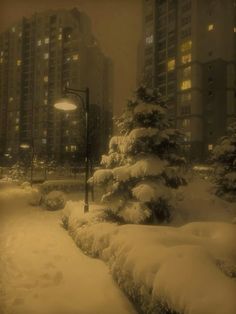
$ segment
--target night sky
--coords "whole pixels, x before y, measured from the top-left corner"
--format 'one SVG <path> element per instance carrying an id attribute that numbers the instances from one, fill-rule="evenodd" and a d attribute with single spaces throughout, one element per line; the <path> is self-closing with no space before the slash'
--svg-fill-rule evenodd
<path id="1" fill-rule="evenodd" d="M 99 41 L 103 52 L 114 61 L 114 108 L 115 114 L 119 114 L 121 111 L 126 99 L 130 96 L 136 85 L 137 55 L 138 42 L 141 38 L 141 29 L 142 25 L 141 12 L 141 0 L 2 0 L 0 6 L 0 31 L 2 31 L 21 19 L 23 16 L 28 17 L 37 12 L 49 9 L 57 9 L 64 8 L 69 9 L 76 7 L 80 10 L 85 12 L 91 18 L 93 34 Z"/>

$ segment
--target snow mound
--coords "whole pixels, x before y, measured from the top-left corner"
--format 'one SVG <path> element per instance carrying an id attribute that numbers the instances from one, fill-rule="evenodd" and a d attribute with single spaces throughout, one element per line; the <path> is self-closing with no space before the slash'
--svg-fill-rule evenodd
<path id="1" fill-rule="evenodd" d="M 236 230 L 235 225 L 226 223 L 217 223 L 203 222 L 187 224 L 179 228 L 174 227 L 130 225 L 118 226 L 114 224 L 104 223 L 85 224 L 82 228 L 78 227 L 78 218 L 71 213 L 73 220 L 69 219 L 68 228 L 77 244 L 87 253 L 93 256 L 99 256 L 108 264 L 115 279 L 120 286 L 139 307 L 141 313 L 168 313 L 172 311 L 185 314 L 234 314 L 236 307 L 236 283 L 224 268 L 225 266 L 230 267 L 236 263 L 235 244 Z"/>
<path id="2" fill-rule="evenodd" d="M 53 191 L 44 197 L 43 203 L 45 207 L 49 210 L 56 210 L 63 209 L 65 205 L 66 201 L 66 199 L 64 193 L 60 191 Z"/>

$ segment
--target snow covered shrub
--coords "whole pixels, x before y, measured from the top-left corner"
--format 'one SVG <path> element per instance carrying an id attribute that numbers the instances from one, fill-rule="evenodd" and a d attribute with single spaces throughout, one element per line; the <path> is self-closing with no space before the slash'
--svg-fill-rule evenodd
<path id="1" fill-rule="evenodd" d="M 168 221 L 171 219 L 172 203 L 172 190 L 186 183 L 183 173 L 184 158 L 180 156 L 180 151 L 182 135 L 177 129 L 173 128 L 170 120 L 167 115 L 167 108 L 165 104 L 160 101 L 154 90 L 148 91 L 142 87 L 137 90 L 134 100 L 128 101 L 126 109 L 122 115 L 117 121 L 120 132 L 120 136 L 114 136 L 110 141 L 108 155 L 103 155 L 101 164 L 103 168 L 96 171 L 91 181 L 96 185 L 106 186 L 106 193 L 101 200 L 107 204 L 106 217 L 118 221 L 132 223 L 141 223 L 157 221 Z"/>
<path id="2" fill-rule="evenodd" d="M 29 205 L 35 206 L 39 206 L 41 202 L 42 198 L 42 196 L 39 190 L 35 188 L 31 188 L 31 186 L 29 189 L 25 189 L 30 191 L 30 195 L 28 201 Z"/>
<path id="3" fill-rule="evenodd" d="M 12 180 L 16 180 L 20 181 L 24 180 L 26 174 L 25 173 L 25 167 L 19 162 L 17 162 L 17 163 L 13 165 L 10 169 L 8 174 L 9 176 Z"/>
<path id="4" fill-rule="evenodd" d="M 236 121 L 228 127 L 226 136 L 222 137 L 219 141 L 218 145 L 216 145 L 213 151 L 212 158 L 215 168 L 215 180 L 217 187 L 216 194 L 230 201 L 236 201 Z"/>
<path id="5" fill-rule="evenodd" d="M 45 206 L 48 210 L 53 210 L 51 211 L 62 209 L 64 208 L 66 201 L 64 193 L 60 191 L 52 191 L 44 197 L 44 201 L 43 202 Z"/>

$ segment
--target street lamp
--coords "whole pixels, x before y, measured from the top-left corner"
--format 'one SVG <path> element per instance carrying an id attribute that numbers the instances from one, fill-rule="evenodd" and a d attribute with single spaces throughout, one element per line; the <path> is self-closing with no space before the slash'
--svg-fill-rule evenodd
<path id="1" fill-rule="evenodd" d="M 85 142 L 86 146 L 85 157 L 85 185 L 84 206 L 84 212 L 88 212 L 89 210 L 88 196 L 89 192 L 89 186 L 88 182 L 89 176 L 89 126 L 89 87 L 84 90 L 75 89 L 67 87 L 65 87 L 64 90 L 64 94 L 70 94 L 76 96 L 82 104 L 85 111 Z M 70 98 L 64 97 L 57 101 L 54 105 L 55 108 L 59 110 L 68 111 L 72 111 L 76 109 L 77 105 Z M 84 97 L 80 96 L 82 95 L 86 96 L 85 97 L 85 101 L 84 102 Z"/>

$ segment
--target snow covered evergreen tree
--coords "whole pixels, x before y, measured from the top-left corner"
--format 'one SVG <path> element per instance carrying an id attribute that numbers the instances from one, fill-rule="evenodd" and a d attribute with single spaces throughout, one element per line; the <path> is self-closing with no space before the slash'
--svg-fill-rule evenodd
<path id="1" fill-rule="evenodd" d="M 226 136 L 222 137 L 219 141 L 218 145 L 216 145 L 213 151 L 212 158 L 215 168 L 215 180 L 217 185 L 217 189 L 216 191 L 217 195 L 221 196 L 231 201 L 236 201 L 236 121 L 228 127 Z"/>
<path id="2" fill-rule="evenodd" d="M 109 217 L 122 222 L 139 223 L 155 221 L 168 221 L 171 219 L 172 203 L 172 190 L 185 182 L 181 167 L 185 163 L 185 159 L 180 156 L 180 146 L 182 138 L 182 134 L 177 130 L 171 126 L 171 122 L 167 115 L 167 106 L 162 102 L 160 102 L 157 94 L 154 90 L 149 91 L 142 86 L 137 91 L 134 99 L 128 101 L 126 109 L 122 115 L 117 121 L 121 136 L 114 136 L 110 141 L 108 155 L 102 156 L 102 165 L 104 169 L 97 170 L 92 179 L 94 184 L 106 186 L 106 193 L 101 200 L 107 204 L 107 208 L 106 212 Z"/>

